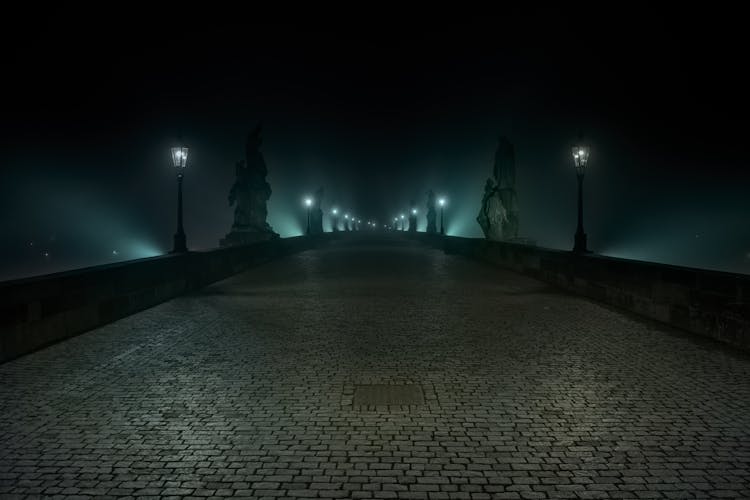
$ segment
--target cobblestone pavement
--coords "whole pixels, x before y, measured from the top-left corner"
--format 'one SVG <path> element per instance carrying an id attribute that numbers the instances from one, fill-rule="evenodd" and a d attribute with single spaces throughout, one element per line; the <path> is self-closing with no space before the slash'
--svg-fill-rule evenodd
<path id="1" fill-rule="evenodd" d="M 750 498 L 750 357 L 713 342 L 669 330 L 551 288 L 532 279 L 405 242 L 384 244 L 336 245 L 268 263 L 192 295 L 188 295 L 0 366 L 0 497 L 275 497 L 458 499 L 531 498 Z M 419 385 L 422 404 L 374 407 L 354 405 L 357 386 L 369 384 Z"/>

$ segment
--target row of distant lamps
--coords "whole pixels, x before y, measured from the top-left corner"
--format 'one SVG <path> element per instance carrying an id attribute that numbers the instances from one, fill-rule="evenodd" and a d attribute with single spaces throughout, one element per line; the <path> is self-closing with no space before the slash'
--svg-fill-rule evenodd
<path id="1" fill-rule="evenodd" d="M 303 200 L 307 211 L 307 225 L 306 234 L 311 234 L 311 209 L 314 201 L 311 197 L 307 197 Z M 448 201 L 443 197 L 438 199 L 438 204 L 441 210 L 440 234 L 445 234 L 444 229 L 444 208 Z M 400 230 L 404 230 L 404 223 L 405 215 L 403 214 L 394 218 L 393 230 L 399 230 L 398 224 L 401 220 L 401 225 Z M 343 214 L 346 221 L 350 220 L 354 223 L 361 224 L 362 220 L 352 217 L 350 218 L 349 214 Z M 377 222 L 369 221 L 368 220 L 367 225 L 373 228 L 377 228 Z M 333 208 L 331 212 L 334 217 L 338 216 L 338 208 Z M 411 213 L 415 218 L 418 212 L 417 208 L 412 208 Z"/>
<path id="2" fill-rule="evenodd" d="M 313 197 L 306 197 L 304 200 L 304 204 L 306 208 L 307 212 L 307 223 L 306 234 L 310 235 L 311 231 L 311 209 L 314 202 Z M 353 224 L 361 224 L 362 220 L 350 215 L 345 212 L 344 217 L 346 223 L 350 222 Z M 332 208 L 331 213 L 334 218 L 338 218 L 339 212 L 337 208 Z M 377 227 L 377 223 L 368 220 L 367 224 L 373 228 Z"/>
<path id="3" fill-rule="evenodd" d="M 440 197 L 437 201 L 440 208 L 440 234 L 445 235 L 444 226 L 444 210 L 448 200 L 444 197 Z M 394 217 L 394 224 L 393 226 L 394 230 L 405 230 L 405 216 L 403 213 L 398 216 Z M 415 219 L 418 213 L 418 208 L 412 208 L 411 213 Z"/>
<path id="4" fill-rule="evenodd" d="M 587 242 L 587 237 L 583 227 L 583 181 L 585 172 L 590 156 L 590 147 L 581 141 L 572 147 L 572 151 L 578 186 L 578 208 L 577 227 L 574 239 L 574 246 L 573 251 L 577 253 L 588 253 Z M 183 173 L 187 163 L 189 149 L 185 146 L 171 147 L 171 155 L 173 164 L 177 171 L 178 186 L 177 229 L 173 239 L 173 253 L 180 253 L 187 252 L 186 237 L 183 225 L 182 191 Z M 437 200 L 441 210 L 440 233 L 444 235 L 444 211 L 447 201 L 445 197 L 441 197 Z M 310 234 L 310 212 L 313 202 L 312 197 L 307 197 L 304 201 L 307 211 L 307 234 Z M 400 221 L 402 230 L 404 230 L 405 215 L 403 213 L 394 218 L 394 231 Z M 412 208 L 411 213 L 415 218 L 418 212 L 416 208 Z M 378 227 L 375 222 L 367 222 L 371 227 Z M 361 223 L 361 219 L 352 218 L 352 222 Z M 332 212 L 335 217 L 338 212 L 335 207 Z M 345 214 L 345 219 L 350 220 L 349 214 Z"/>

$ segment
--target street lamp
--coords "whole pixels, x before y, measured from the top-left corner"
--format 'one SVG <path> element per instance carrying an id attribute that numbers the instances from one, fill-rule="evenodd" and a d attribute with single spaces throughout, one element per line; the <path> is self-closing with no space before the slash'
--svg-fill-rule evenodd
<path id="1" fill-rule="evenodd" d="M 313 201 L 310 197 L 306 197 L 308 198 L 305 198 L 304 203 L 307 209 L 307 227 L 306 234 L 308 234 L 309 235 L 311 230 L 310 225 L 310 212 Z"/>
<path id="2" fill-rule="evenodd" d="M 404 227 L 405 222 L 404 221 L 405 217 L 404 214 L 402 214 L 400 215 L 401 223 L 401 229 L 403 232 L 405 225 Z"/>
<path id="3" fill-rule="evenodd" d="M 444 208 L 446 203 L 446 199 L 444 197 L 440 197 L 438 201 L 441 211 L 440 230 L 440 234 L 443 235 L 445 234 L 444 229 Z"/>
<path id="4" fill-rule="evenodd" d="M 589 251 L 587 248 L 587 237 L 583 228 L 583 180 L 590 153 L 590 149 L 581 141 L 578 145 L 572 146 L 572 151 L 578 184 L 578 218 L 573 251 L 577 253 L 585 253 Z"/>
<path id="5" fill-rule="evenodd" d="M 188 148 L 184 146 L 171 147 L 171 154 L 173 165 L 177 170 L 178 186 L 178 196 L 177 231 L 174 236 L 173 243 L 173 249 L 172 253 L 180 253 L 187 252 L 186 237 L 183 226 L 182 191 L 183 173 L 186 166 L 188 154 Z"/>
<path id="6" fill-rule="evenodd" d="M 417 214 L 418 212 L 416 208 L 412 207 L 411 210 L 411 215 L 409 218 L 409 231 L 412 232 L 416 232 L 417 230 Z"/>
<path id="7" fill-rule="evenodd" d="M 332 212 L 332 232 L 337 232 L 338 230 L 338 212 L 337 208 L 333 208 L 331 214 Z"/>

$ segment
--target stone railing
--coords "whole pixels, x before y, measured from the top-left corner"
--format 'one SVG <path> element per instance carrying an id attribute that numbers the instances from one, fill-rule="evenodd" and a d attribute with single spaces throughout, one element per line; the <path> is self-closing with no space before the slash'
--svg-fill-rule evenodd
<path id="1" fill-rule="evenodd" d="M 432 236 L 421 233 L 416 236 L 429 244 L 445 251 L 474 258 L 528 275 L 561 288 L 675 327 L 712 338 L 750 351 L 750 276 L 608 257 L 593 254 L 579 255 L 567 252 L 526 245 L 469 238 Z"/>
<path id="2" fill-rule="evenodd" d="M 321 241 L 321 237 L 294 237 L 274 240 L 255 244 L 182 254 L 173 254 L 0 283 L 0 363 L 150 307 L 184 293 L 192 291 L 240 272 L 256 264 L 311 248 Z"/>

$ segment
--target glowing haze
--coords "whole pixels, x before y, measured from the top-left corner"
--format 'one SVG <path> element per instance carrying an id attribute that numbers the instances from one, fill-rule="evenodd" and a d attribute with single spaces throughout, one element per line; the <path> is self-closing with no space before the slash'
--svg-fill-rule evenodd
<path id="1" fill-rule="evenodd" d="M 228 19 L 181 19 L 183 24 L 202 28 L 165 33 L 169 13 L 117 18 L 107 25 L 81 24 L 82 13 L 60 8 L 33 17 L 35 38 L 15 49 L 7 64 L 9 105 L 2 115 L 2 254 L 0 279 L 156 255 L 169 251 L 176 222 L 176 179 L 170 151 L 181 136 L 190 153 L 184 171 L 184 224 L 190 249 L 214 248 L 233 223 L 227 196 L 247 133 L 260 121 L 263 125 L 263 149 L 273 193 L 269 202 L 269 223 L 284 237 L 304 234 L 306 219 L 305 197 L 324 187 L 325 229 L 332 207 L 366 222 L 389 224 L 416 203 L 421 231 L 425 228 L 427 190 L 445 198 L 446 234 L 480 238 L 477 216 L 485 179 L 490 176 L 498 137 L 504 134 L 515 145 L 521 235 L 552 248 L 571 249 L 576 220 L 576 183 L 571 147 L 581 131 L 590 149 L 585 181 L 585 226 L 591 249 L 609 255 L 750 273 L 750 234 L 746 228 L 750 179 L 743 131 L 748 115 L 748 78 L 740 69 L 731 28 L 696 44 L 690 36 L 689 24 L 700 19 L 703 31 L 722 25 L 703 14 L 678 19 L 673 12 L 613 17 L 592 10 L 582 14 L 560 9 L 513 11 L 499 18 L 415 20 L 378 19 L 345 25 L 302 22 L 274 25 Z M 585 32 L 569 28 L 583 14 Z M 180 61 L 181 75 L 174 75 L 175 56 Z"/>

